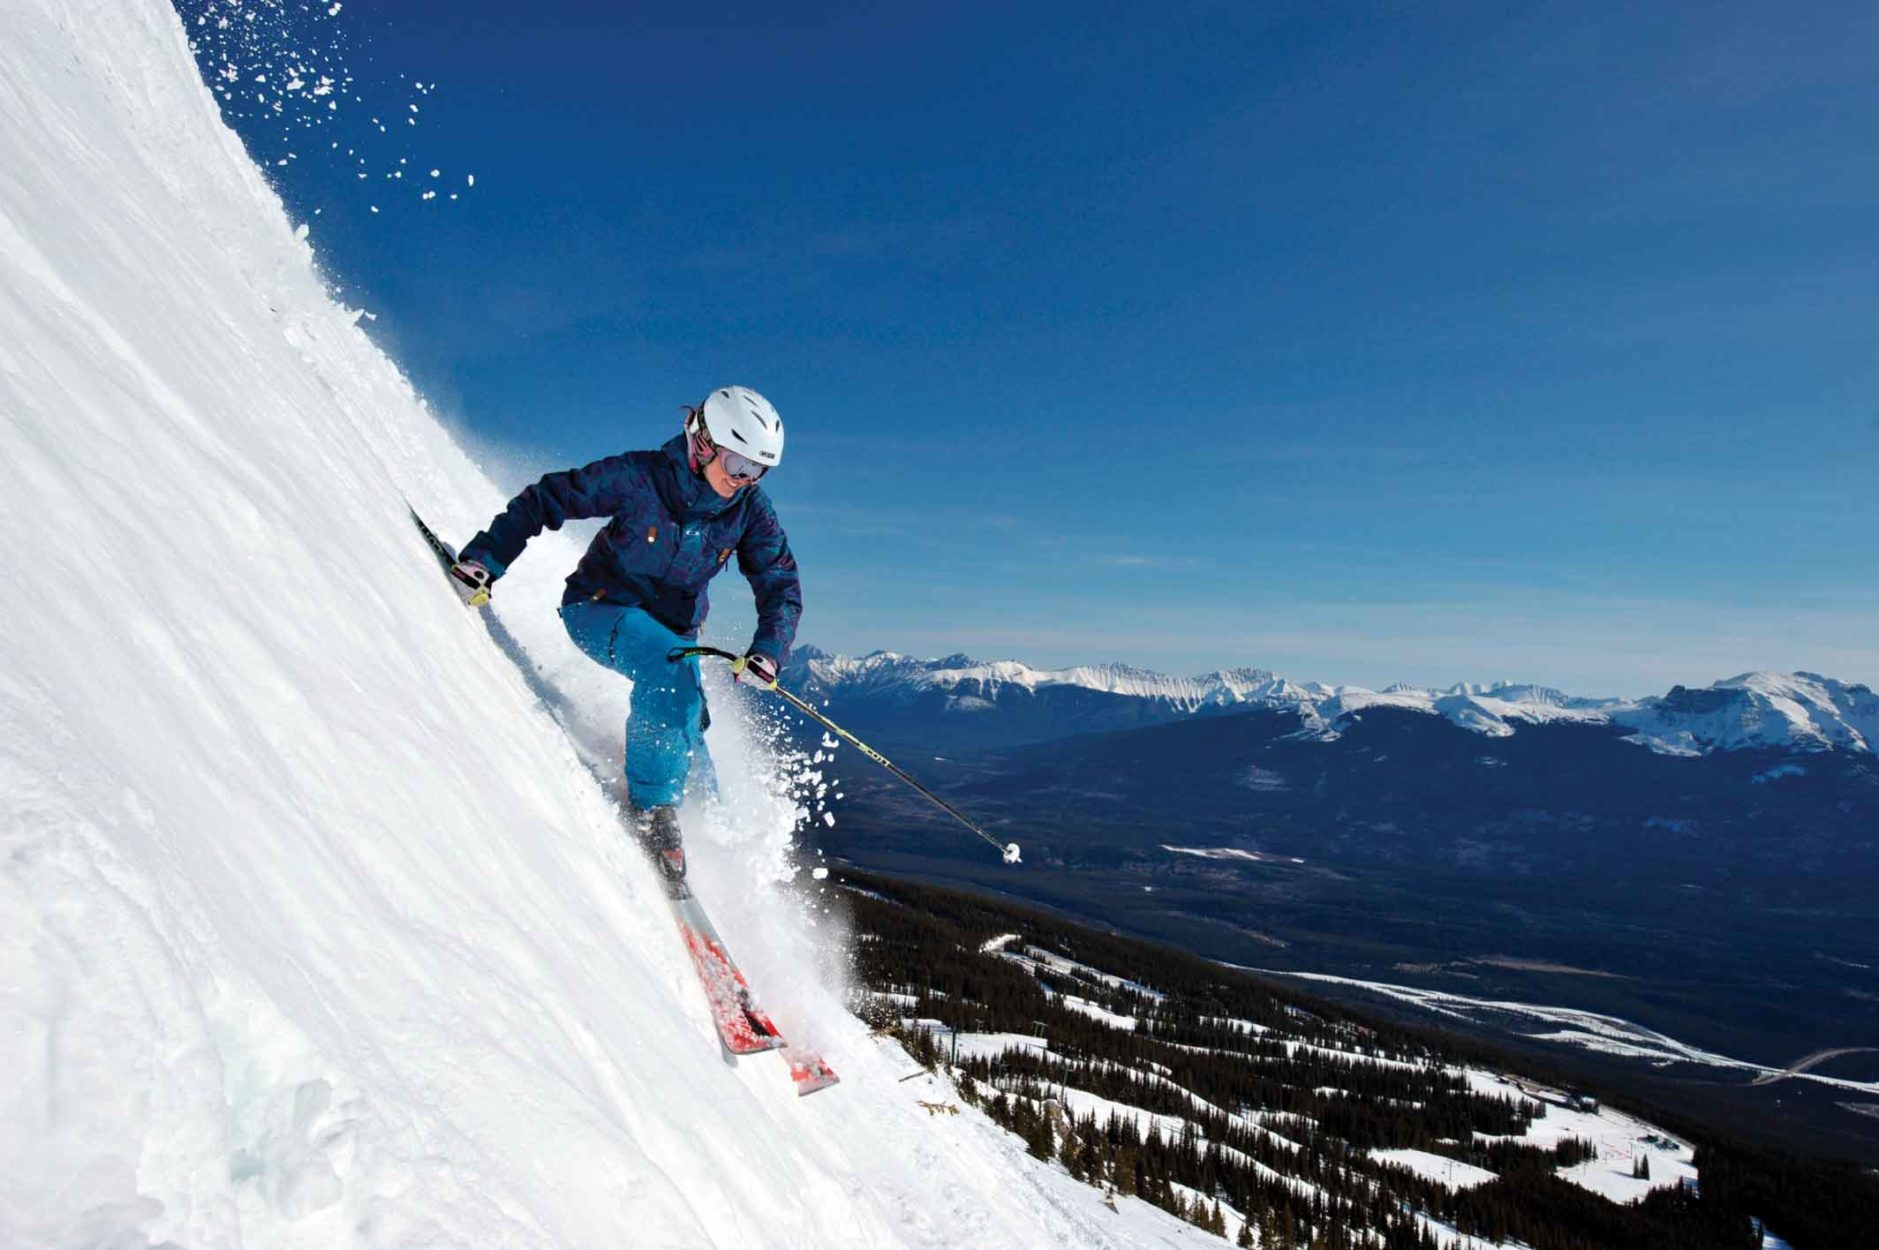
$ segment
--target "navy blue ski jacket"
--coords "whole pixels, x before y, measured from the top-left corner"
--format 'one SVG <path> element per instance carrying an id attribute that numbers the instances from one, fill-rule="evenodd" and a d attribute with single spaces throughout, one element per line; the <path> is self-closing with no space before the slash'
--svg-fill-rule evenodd
<path id="1" fill-rule="evenodd" d="M 627 452 L 572 470 L 548 474 L 513 498 L 504 511 L 462 549 L 460 559 L 478 561 L 497 579 L 542 529 L 558 530 L 566 520 L 609 517 L 569 579 L 562 602 L 596 600 L 640 607 L 677 633 L 694 637 L 710 609 L 706 585 L 734 555 L 755 596 L 758 624 L 750 648 L 782 664 L 793 641 L 802 608 L 798 567 L 771 503 L 758 485 L 748 485 L 726 500 L 689 467 L 683 434 L 656 450 Z"/>

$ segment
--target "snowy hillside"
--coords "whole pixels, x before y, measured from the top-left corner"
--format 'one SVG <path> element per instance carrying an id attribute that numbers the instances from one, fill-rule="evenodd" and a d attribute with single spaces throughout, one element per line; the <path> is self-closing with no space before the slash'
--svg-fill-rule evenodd
<path id="1" fill-rule="evenodd" d="M 1237 1239 L 1251 1225 L 1261 1247 L 1323 1245 L 1428 1247 L 1748 1245 L 1748 1220 L 1696 1200 L 1697 1160 L 1715 1148 L 1571 1089 L 1493 1070 L 1430 1039 L 1376 1020 L 1354 1021 L 1322 1001 L 1299 1001 L 1192 956 L 995 901 L 881 877 L 851 879 L 859 974 L 872 992 L 874 1013 L 953 1080 L 944 1105 L 980 1106 L 1093 1185 L 1141 1195 Z M 1681 1076 L 1752 1075 L 1761 1082 L 1813 1081 L 1814 1074 L 1729 1059 L 1610 1015 L 1366 983 L 1360 987 L 1453 1019 L 1518 1018 L 1522 1032 L 1545 1027 L 1544 1041 L 1673 1066 Z M 1832 1097 L 1871 1095 L 1879 1083 L 1820 1077 Z M 1713 1191 L 1717 1173 L 1705 1170 L 1701 1187 Z"/>
<path id="2" fill-rule="evenodd" d="M 1221 1244 L 1140 1202 L 1113 1211 L 976 1113 L 936 1122 L 897 1081 L 908 1061 L 845 1012 L 841 946 L 815 908 L 769 887 L 786 873 L 791 801 L 742 779 L 765 764 L 723 696 L 713 738 L 729 787 L 723 808 L 691 811 L 696 880 L 785 1030 L 823 1047 L 845 1083 L 799 1102 L 771 1056 L 728 1068 L 652 873 L 623 843 L 612 806 L 584 764 L 613 750 L 625 696 L 563 641 L 551 607 L 573 550 L 552 536 L 535 547 L 498 594 L 499 613 L 553 688 L 534 688 L 447 591 L 405 515 L 405 497 L 460 540 L 500 505 L 497 494 L 322 286 L 308 246 L 215 110 L 173 11 L 155 0 L 13 0 L 0 14 L 0 578 L 8 588 L 0 676 L 0 1246 L 1088 1246 Z M 578 730 L 572 741 L 546 709 L 551 696 Z"/>
<path id="3" fill-rule="evenodd" d="M 1441 716 L 1465 729 L 1495 737 L 1506 737 L 1523 724 L 1570 723 L 1619 726 L 1640 744 L 1671 755 L 1757 747 L 1873 752 L 1879 740 L 1879 697 L 1870 688 L 1812 674 L 1747 673 L 1696 691 L 1677 686 L 1666 695 L 1634 701 L 1572 696 L 1548 687 L 1515 683 L 1463 683 L 1443 689 L 1395 684 L 1380 692 L 1360 686 L 1297 682 L 1259 668 L 1236 668 L 1183 679 L 1115 663 L 1043 671 L 1012 660 L 987 662 L 960 655 L 927 661 L 880 650 L 856 659 L 804 647 L 791 663 L 791 684 L 822 696 L 874 699 L 905 706 L 939 693 L 947 712 L 984 712 L 1016 698 L 1065 691 L 1088 691 L 1140 702 L 1150 714 L 1170 718 L 1201 712 L 1263 707 L 1295 711 L 1313 735 L 1333 739 L 1348 716 L 1382 706 Z"/>

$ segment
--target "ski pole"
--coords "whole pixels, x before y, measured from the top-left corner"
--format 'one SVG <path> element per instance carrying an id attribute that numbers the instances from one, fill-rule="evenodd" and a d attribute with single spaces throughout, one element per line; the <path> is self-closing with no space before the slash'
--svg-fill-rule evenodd
<path id="1" fill-rule="evenodd" d="M 851 743 L 865 755 L 905 782 L 998 850 L 1006 863 L 1020 863 L 1020 849 L 1017 843 L 1001 843 L 946 801 L 877 751 L 831 720 L 798 696 L 774 683 L 762 683 L 765 688 L 776 694 L 835 734 Z M 706 656 L 732 661 L 733 673 L 740 674 L 745 670 L 746 658 L 717 648 L 702 646 L 673 648 L 667 655 L 668 662 L 676 662 L 691 657 Z"/>

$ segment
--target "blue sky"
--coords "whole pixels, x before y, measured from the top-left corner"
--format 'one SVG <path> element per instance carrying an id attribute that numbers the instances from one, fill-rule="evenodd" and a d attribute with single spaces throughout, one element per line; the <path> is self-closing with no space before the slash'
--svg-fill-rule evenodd
<path id="1" fill-rule="evenodd" d="M 841 651 L 969 652 L 1051 665 L 1118 659 L 1181 673 L 1237 664 L 1363 684 L 1523 678 L 1590 693 L 1640 694 L 1765 666 L 1879 681 L 1876 470 L 1879 466 L 1879 75 L 1879 13 L 1868 6 L 772 5 L 674 5 L 351 2 L 288 22 L 283 42 L 342 48 L 358 97 L 310 132 L 248 112 L 241 126 L 258 158 L 295 152 L 276 178 L 337 284 L 438 410 L 474 436 L 501 484 L 668 437 L 679 404 L 732 381 L 769 394 L 790 426 L 787 460 L 770 485 L 806 573 L 803 640 Z M 748 628 L 747 594 L 729 585 L 716 598 L 723 630 Z"/>

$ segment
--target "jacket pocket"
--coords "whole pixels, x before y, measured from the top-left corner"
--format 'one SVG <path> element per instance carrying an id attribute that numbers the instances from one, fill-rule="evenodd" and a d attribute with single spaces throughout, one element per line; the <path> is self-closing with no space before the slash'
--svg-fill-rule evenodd
<path id="1" fill-rule="evenodd" d="M 717 570 L 716 556 L 719 545 L 714 543 L 715 529 L 708 521 L 695 521 L 677 528 L 676 549 L 670 567 L 668 580 L 675 585 L 695 590 L 703 586 Z"/>
<path id="2" fill-rule="evenodd" d="M 620 574 L 665 579 L 672 567 L 678 550 L 678 528 L 673 523 L 652 518 L 626 517 L 617 520 L 608 527 L 609 544 L 614 564 Z"/>

